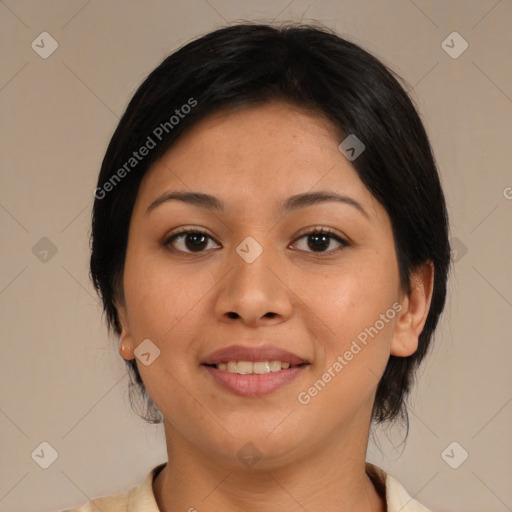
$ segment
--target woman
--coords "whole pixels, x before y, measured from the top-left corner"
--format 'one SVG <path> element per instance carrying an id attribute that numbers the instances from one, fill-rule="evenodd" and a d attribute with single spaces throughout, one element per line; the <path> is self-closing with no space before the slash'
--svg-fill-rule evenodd
<path id="1" fill-rule="evenodd" d="M 242 24 L 217 30 L 184 46 L 161 63 L 135 93 L 110 142 L 96 187 L 92 232 L 91 275 L 112 329 L 120 338 L 119 350 L 147 404 L 146 421 L 164 423 L 169 462 L 156 466 L 137 487 L 119 495 L 96 499 L 75 511 L 213 511 L 248 510 L 412 512 L 429 510 L 410 497 L 398 481 L 365 460 L 371 424 L 401 419 L 407 424 L 405 401 L 418 366 L 426 354 L 445 301 L 450 254 L 446 205 L 427 136 L 412 102 L 388 69 L 366 51 L 321 27 Z"/>

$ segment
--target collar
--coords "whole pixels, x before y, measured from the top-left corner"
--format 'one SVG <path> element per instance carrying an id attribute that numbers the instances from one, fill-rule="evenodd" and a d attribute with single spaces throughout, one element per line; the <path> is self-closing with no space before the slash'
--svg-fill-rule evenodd
<path id="1" fill-rule="evenodd" d="M 385 500 L 387 507 L 387 512 L 432 512 L 410 496 L 399 482 L 393 477 L 380 468 L 366 461 L 365 468 L 366 472 L 371 479 L 379 493 Z M 127 496 L 127 512 L 139 512 L 143 510 L 146 512 L 160 512 L 154 496 L 152 484 L 154 480 L 167 463 L 162 463 L 151 470 L 140 484 L 129 492 Z"/>

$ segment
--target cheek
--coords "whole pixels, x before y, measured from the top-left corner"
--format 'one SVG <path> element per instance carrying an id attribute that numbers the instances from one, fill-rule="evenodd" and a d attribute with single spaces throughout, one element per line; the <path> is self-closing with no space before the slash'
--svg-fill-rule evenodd
<path id="1" fill-rule="evenodd" d="M 321 312 L 323 322 L 330 327 L 324 330 L 321 336 L 316 335 L 317 352 L 318 358 L 308 387 L 304 387 L 297 399 L 311 418 L 320 418 L 318 428 L 324 428 L 323 423 L 327 425 L 337 425 L 350 421 L 356 414 L 368 414 L 371 409 L 375 391 L 389 358 L 398 304 L 397 282 L 383 274 L 367 273 L 366 269 L 353 270 L 329 280 L 330 292 L 313 295 L 316 302 L 315 310 Z"/>
<path id="2" fill-rule="evenodd" d="M 360 261 L 349 264 L 332 273 L 329 280 L 324 282 L 322 289 L 318 288 L 314 293 L 315 309 L 329 328 L 328 342 L 322 343 L 326 358 L 325 362 L 330 364 L 339 355 L 343 355 L 357 341 L 362 350 L 353 358 L 361 361 L 375 359 L 381 361 L 389 355 L 389 346 L 393 332 L 396 311 L 393 306 L 397 307 L 399 284 L 398 268 L 395 259 L 391 256 L 384 258 L 382 254 L 376 254 L 374 258 L 367 258 L 364 264 Z M 356 346 L 352 351 L 358 351 Z"/>
<path id="3" fill-rule="evenodd" d="M 162 254 L 150 255 L 141 250 L 127 254 L 124 277 L 125 296 L 131 330 L 134 337 L 156 339 L 155 344 L 172 342 L 172 338 L 192 322 L 198 322 L 195 317 L 198 313 L 201 300 L 205 298 L 214 283 L 206 274 L 202 280 L 191 279 L 189 270 L 184 266 L 170 264 Z"/>
<path id="4" fill-rule="evenodd" d="M 206 274 L 202 280 L 190 279 L 190 273 L 184 266 L 170 265 L 161 253 L 157 256 L 141 249 L 127 253 L 124 275 L 125 298 L 130 329 L 135 347 L 147 338 L 157 346 L 160 352 L 154 362 L 147 366 L 137 360 L 138 369 L 148 393 L 165 417 L 176 417 L 176 410 L 187 410 L 191 413 L 187 404 L 189 397 L 184 390 L 184 383 L 189 382 L 189 374 L 191 366 L 196 364 L 194 346 L 200 338 L 197 330 L 204 315 L 201 301 L 212 287 L 213 283 Z"/>

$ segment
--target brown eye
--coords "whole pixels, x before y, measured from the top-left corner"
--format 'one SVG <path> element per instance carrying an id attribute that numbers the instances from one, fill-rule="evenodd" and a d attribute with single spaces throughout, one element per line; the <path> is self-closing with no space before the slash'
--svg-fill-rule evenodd
<path id="1" fill-rule="evenodd" d="M 327 229 L 316 229 L 312 231 L 304 234 L 298 240 L 305 238 L 307 239 L 307 247 L 312 250 L 306 252 L 327 253 L 331 253 L 335 252 L 340 248 L 328 250 L 332 243 L 333 240 L 342 247 L 345 247 L 349 245 L 345 240 L 333 232 Z"/>
<path id="2" fill-rule="evenodd" d="M 172 235 L 164 241 L 164 245 L 167 246 L 171 245 L 175 249 L 181 252 L 197 253 L 202 252 L 208 247 L 208 240 L 213 240 L 208 234 L 199 230 L 188 229 Z"/>

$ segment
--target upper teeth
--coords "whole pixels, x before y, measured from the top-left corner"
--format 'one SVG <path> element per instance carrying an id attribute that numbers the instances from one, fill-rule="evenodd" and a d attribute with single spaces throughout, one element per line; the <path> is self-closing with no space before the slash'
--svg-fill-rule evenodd
<path id="1" fill-rule="evenodd" d="M 256 362 L 246 361 L 230 361 L 226 363 L 217 363 L 216 368 L 222 371 L 226 371 L 231 373 L 246 374 L 262 374 L 270 372 L 276 372 L 290 367 L 290 363 L 275 360 L 273 361 L 260 361 Z"/>

